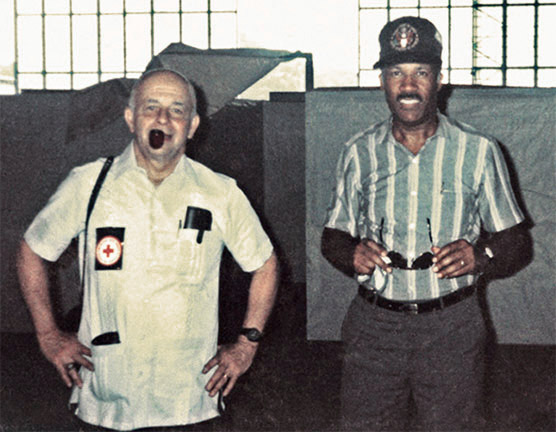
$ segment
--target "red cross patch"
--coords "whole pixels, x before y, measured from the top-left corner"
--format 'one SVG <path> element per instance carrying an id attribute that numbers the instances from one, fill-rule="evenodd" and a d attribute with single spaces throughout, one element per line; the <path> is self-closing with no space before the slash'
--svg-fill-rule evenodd
<path id="1" fill-rule="evenodd" d="M 95 270 L 117 270 L 121 269 L 122 265 L 123 248 L 124 228 L 97 228 L 97 240 L 95 252 L 95 256 L 96 260 L 95 265 Z"/>

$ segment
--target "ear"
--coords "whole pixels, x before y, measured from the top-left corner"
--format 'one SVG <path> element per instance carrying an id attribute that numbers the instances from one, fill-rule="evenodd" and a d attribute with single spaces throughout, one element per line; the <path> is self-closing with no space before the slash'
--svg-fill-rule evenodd
<path id="1" fill-rule="evenodd" d="M 383 78 L 383 74 L 381 73 L 379 74 L 380 88 L 382 90 L 384 90 Z"/>
<path id="2" fill-rule="evenodd" d="M 437 79 L 437 91 L 441 91 L 439 90 L 442 88 L 443 84 L 442 79 L 443 81 L 443 74 L 441 73 L 439 73 Z"/>
<path id="3" fill-rule="evenodd" d="M 130 107 L 126 107 L 124 111 L 124 118 L 129 129 L 131 133 L 135 133 L 134 122 L 134 112 L 132 111 Z"/>
<path id="4" fill-rule="evenodd" d="M 193 138 L 194 135 L 196 131 L 200 124 L 200 118 L 198 114 L 191 120 L 189 130 L 187 138 L 189 139 Z"/>

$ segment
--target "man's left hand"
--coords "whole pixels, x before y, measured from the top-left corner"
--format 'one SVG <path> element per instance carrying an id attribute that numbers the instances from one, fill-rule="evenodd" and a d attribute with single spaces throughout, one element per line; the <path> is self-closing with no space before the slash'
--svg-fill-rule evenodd
<path id="1" fill-rule="evenodd" d="M 434 254 L 433 263 L 433 271 L 437 273 L 438 278 L 449 278 L 458 277 L 466 274 L 471 273 L 475 270 L 476 262 L 473 246 L 465 240 L 459 239 L 440 248 L 434 245 L 431 249 Z"/>
<path id="2" fill-rule="evenodd" d="M 237 382 L 238 378 L 248 370 L 252 363 L 259 344 L 248 341 L 243 335 L 239 339 L 236 343 L 220 346 L 216 354 L 203 368 L 204 375 L 217 365 L 216 370 L 205 387 L 211 397 L 214 397 L 224 387 L 223 396 L 228 396 Z"/>

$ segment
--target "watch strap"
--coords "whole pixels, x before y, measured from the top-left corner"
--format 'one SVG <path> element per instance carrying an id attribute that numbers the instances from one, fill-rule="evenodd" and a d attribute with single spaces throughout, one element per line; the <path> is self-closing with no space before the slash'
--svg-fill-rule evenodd
<path id="1" fill-rule="evenodd" d="M 261 331 L 256 328 L 252 327 L 253 328 L 247 328 L 245 327 L 240 330 L 240 335 L 244 335 L 249 341 L 254 342 L 259 342 L 264 334 Z"/>

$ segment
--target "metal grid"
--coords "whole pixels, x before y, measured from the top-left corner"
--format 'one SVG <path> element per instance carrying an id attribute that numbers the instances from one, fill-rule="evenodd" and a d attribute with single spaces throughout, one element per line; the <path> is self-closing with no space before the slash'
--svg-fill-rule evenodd
<path id="1" fill-rule="evenodd" d="M 15 57 L 14 68 L 14 82 L 16 94 L 23 88 L 42 89 L 79 89 L 110 78 L 138 76 L 150 58 L 164 47 L 159 43 L 171 33 L 173 39 L 202 48 L 234 48 L 238 46 L 237 0 L 94 0 L 87 2 L 80 0 L 14 0 Z M 405 15 L 420 15 L 432 20 L 445 38 L 443 59 L 445 81 L 456 84 L 540 87 L 556 87 L 556 56 L 550 42 L 553 38 L 552 29 L 556 15 L 556 0 L 358 0 L 358 65 L 357 82 L 359 86 L 376 85 L 378 72 L 372 70 L 372 65 L 378 58 L 378 33 L 386 21 Z M 59 40 L 68 56 L 65 67 L 52 66 L 54 47 L 48 35 L 57 22 L 67 35 Z M 144 38 L 141 53 L 145 61 L 140 64 L 131 62 L 133 41 L 138 37 Z M 79 44 L 79 35 L 85 32 L 82 22 L 88 22 L 90 32 L 95 40 L 84 49 Z M 148 30 L 140 35 L 128 33 L 128 21 L 142 21 Z M 179 22 L 174 33 L 164 26 L 165 19 L 174 19 Z M 514 47 L 527 44 L 529 55 L 516 56 Z M 28 34 L 36 34 L 33 43 L 20 48 Z M 84 69 L 76 66 L 85 54 L 88 58 L 88 67 Z M 115 53 L 111 37 L 118 40 L 121 49 Z M 203 28 L 189 31 L 191 19 Z M 26 54 L 30 45 L 38 47 L 35 55 Z M 83 4 L 96 4 L 93 10 L 83 11 Z M 231 25 L 223 26 L 220 17 L 225 17 Z M 25 59 L 33 58 L 32 66 L 25 65 Z M 60 11 L 60 5 L 66 5 L 67 11 Z M 108 64 L 106 57 L 119 64 Z M 174 8 L 160 5 L 174 3 Z M 117 26 L 119 35 L 113 35 Z M 198 39 L 190 41 L 193 34 Z M 113 52 L 106 52 L 112 46 Z M 136 7 L 142 3 L 143 9 Z"/>
<path id="2" fill-rule="evenodd" d="M 405 15 L 415 15 L 430 19 L 439 29 L 444 39 L 443 65 L 445 80 L 455 84 L 537 87 L 542 86 L 551 87 L 556 86 L 556 58 L 553 48 L 551 28 L 554 24 L 550 17 L 556 17 L 556 2 L 542 0 L 359 0 L 359 63 L 358 86 L 376 84 L 379 71 L 373 71 L 371 62 L 378 60 L 378 34 L 384 23 Z M 468 40 L 462 40 L 457 34 L 469 32 Z M 369 45 L 375 45 L 377 49 L 370 49 Z M 374 27 L 371 32 L 367 27 Z M 548 17 L 541 21 L 542 16 Z"/>
<path id="3" fill-rule="evenodd" d="M 147 60 L 156 54 L 163 46 L 157 50 L 157 43 L 168 29 L 160 28 L 164 23 L 164 17 L 179 20 L 177 39 L 187 44 L 190 40 L 184 29 L 188 20 L 194 18 L 197 24 L 205 27 L 200 41 L 198 37 L 195 44 L 204 48 L 214 48 L 215 31 L 222 32 L 218 25 L 219 18 L 226 17 L 228 22 L 232 21 L 232 30 L 226 34 L 226 47 L 237 47 L 237 0 L 96 0 L 96 6 L 91 10 L 83 10 L 83 2 L 76 0 L 14 0 L 14 31 L 15 49 L 14 78 L 15 92 L 19 93 L 21 88 L 43 89 L 52 88 L 74 89 L 83 87 L 114 77 L 138 77 L 146 64 L 131 66 L 127 56 L 137 34 L 129 34 L 127 27 L 131 20 L 141 21 L 150 27 L 148 33 L 140 35 L 145 39 L 149 39 L 149 50 L 142 49 Z M 84 69 L 75 67 L 77 50 L 75 44 L 80 31 L 79 23 L 87 22 L 96 40 L 89 47 L 88 53 L 79 55 L 97 58 L 95 64 Z M 119 27 L 120 60 L 115 61 L 121 63 L 121 67 L 106 67 L 103 62 L 107 56 L 103 51 L 106 46 L 111 46 L 108 29 L 111 23 Z M 22 54 L 18 45 L 24 36 L 29 37 L 29 33 L 36 33 L 35 43 L 40 46 L 40 63 L 35 58 L 34 65 L 22 66 Z M 69 53 L 65 66 L 61 67 L 48 66 L 55 57 L 53 46 L 57 43 L 65 43 Z M 27 77 L 34 81 L 30 87 L 20 85 Z M 65 82 L 61 87 L 48 82 L 57 80 Z M 64 32 L 57 31 L 54 27 L 58 24 L 65 28 Z M 66 40 L 61 37 L 60 33 L 66 33 Z M 52 35 L 58 33 L 58 41 Z M 95 6 L 94 1 L 87 4 Z"/>

